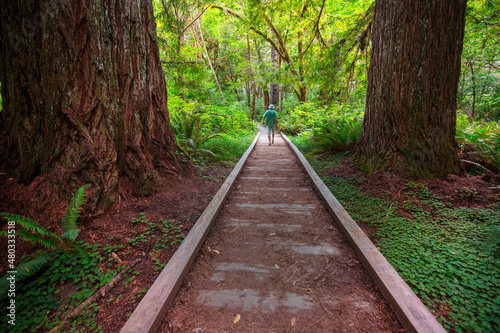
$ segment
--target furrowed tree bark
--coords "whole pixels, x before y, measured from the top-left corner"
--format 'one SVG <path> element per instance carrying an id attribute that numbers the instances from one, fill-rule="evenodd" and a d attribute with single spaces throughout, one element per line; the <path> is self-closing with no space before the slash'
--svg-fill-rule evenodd
<path id="1" fill-rule="evenodd" d="M 466 0 L 449 1 L 441 0 L 420 1 L 414 0 L 402 1 L 376 0 L 374 16 L 371 61 L 368 76 L 368 84 L 366 110 L 362 130 L 353 159 L 354 164 L 364 172 L 383 171 L 395 172 L 406 176 L 420 178 L 444 177 L 461 172 L 455 139 L 456 119 L 456 101 L 460 70 L 460 61 L 463 45 L 465 21 Z"/>
<path id="2" fill-rule="evenodd" d="M 92 208 L 107 208 L 119 197 L 119 177 L 127 177 L 133 181 L 137 195 L 148 195 L 161 167 L 176 173 L 183 166 L 175 159 L 178 147 L 169 122 L 165 77 L 160 63 L 153 9 L 150 1 L 102 0 L 11 0 L 0 6 L 0 78 L 4 107 L 0 115 L 0 168 L 28 185 L 38 177 L 43 177 L 49 183 L 50 195 L 66 197 L 82 184 L 92 183 Z"/>

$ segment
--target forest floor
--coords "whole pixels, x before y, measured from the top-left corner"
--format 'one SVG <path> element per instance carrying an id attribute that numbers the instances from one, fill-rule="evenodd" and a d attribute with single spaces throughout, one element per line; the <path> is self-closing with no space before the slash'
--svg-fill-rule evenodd
<path id="1" fill-rule="evenodd" d="M 99 265 L 103 272 L 117 270 L 135 260 L 140 259 L 133 269 L 136 274 L 129 274 L 99 301 L 99 310 L 94 314 L 95 320 L 104 332 L 118 332 L 137 305 L 145 291 L 151 286 L 163 267 L 170 259 L 184 237 L 189 231 L 233 168 L 229 165 L 211 164 L 200 166 L 194 166 L 191 173 L 182 177 L 168 174 L 163 175 L 153 189 L 153 195 L 146 197 L 129 196 L 124 198 L 120 206 L 100 215 L 92 216 L 84 212 L 79 222 L 80 234 L 78 240 L 86 242 L 99 251 L 102 260 Z M 30 217 L 50 231 L 61 234 L 60 223 L 68 203 L 33 202 L 31 193 L 36 192 L 32 187 L 19 184 L 11 178 L 0 187 L 0 211 L 18 214 Z M 67 304 L 71 297 L 78 293 L 81 283 L 70 284 L 61 281 L 58 285 L 61 304 Z M 16 256 L 19 260 L 23 255 L 33 256 L 42 247 L 29 243 L 17 241 Z M 56 320 L 63 310 L 59 309 L 49 314 L 49 320 Z M 3 259 L 0 265 L 0 276 L 6 273 L 6 263 Z M 90 332 L 95 330 L 86 328 L 81 322 L 77 327 Z M 0 245 L 2 249 L 6 248 L 6 240 L 1 240 Z M 22 321 L 22 317 L 17 318 Z"/>
<path id="2" fill-rule="evenodd" d="M 218 164 L 211 164 L 194 168 L 193 173 L 180 178 L 169 175 L 165 175 L 156 186 L 153 195 L 146 198 L 126 197 L 120 207 L 98 216 L 84 215 L 79 224 L 82 231 L 78 239 L 96 246 L 103 259 L 99 264 L 103 271 L 117 268 L 136 259 L 141 260 L 134 268 L 134 272 L 107 293 L 99 302 L 99 308 L 95 310 L 95 320 L 104 332 L 118 332 L 139 302 L 145 292 L 152 284 L 185 236 L 196 221 L 231 171 L 231 167 Z M 436 180 L 422 181 L 435 194 L 448 199 L 455 206 L 485 208 L 497 200 L 500 191 L 488 188 L 495 184 L 500 184 L 500 178 L 497 174 L 491 176 L 465 177 L 451 176 L 446 180 Z M 0 211 L 16 213 L 28 216 L 38 221 L 49 230 L 60 234 L 59 224 L 67 203 L 32 202 L 30 194 L 35 189 L 19 185 L 12 179 L 4 182 L 0 187 Z M 343 178 L 348 177 L 357 177 L 365 179 L 362 184 L 363 190 L 373 196 L 384 197 L 389 195 L 393 198 L 403 198 L 404 186 L 408 180 L 393 175 L 376 173 L 368 175 L 361 174 L 347 164 L 324 171 L 324 173 Z M 76 293 L 78 286 L 60 282 L 60 296 L 61 304 L 66 304 L 70 295 Z M 32 255 L 41 248 L 35 245 L 19 242 L 17 250 L 18 259 L 23 254 Z M 213 249 L 218 249 L 226 230 L 223 226 L 214 229 L 222 232 L 212 243 Z M 377 241 L 376 228 L 366 225 L 361 225 L 373 241 Z M 164 323 L 164 330 L 185 331 L 179 326 L 184 324 L 177 322 L 171 327 Z M 48 314 L 49 320 L 57 320 L 63 311 L 54 311 Z M 390 331 L 392 318 L 379 328 Z M 96 330 L 86 328 L 84 324 L 80 323 L 75 326 L 90 332 Z M 174 312 L 186 307 L 177 301 Z M 0 276 L 5 272 L 5 262 L 0 263 Z M 276 257 L 276 265 L 283 265 L 282 258 Z M 1 249 L 6 246 L 2 240 Z M 204 255 L 208 252 L 206 243 Z M 362 269 L 357 267 L 345 269 Z M 284 265 L 292 264 L 291 260 Z M 231 317 L 236 314 L 230 311 Z"/>
<path id="3" fill-rule="evenodd" d="M 483 208 L 487 208 L 496 203 L 500 195 L 500 190 L 492 187 L 500 186 L 500 174 L 489 174 L 485 175 L 472 176 L 468 175 L 464 176 L 450 175 L 445 179 L 412 180 L 417 184 L 425 185 L 434 195 L 443 198 L 444 203 L 449 203 L 456 207 Z M 361 187 L 365 193 L 372 197 L 383 199 L 390 199 L 402 206 L 405 199 L 404 193 L 408 190 L 406 185 L 410 180 L 393 174 L 387 173 L 376 172 L 369 174 L 365 174 L 357 170 L 347 161 L 339 167 L 332 168 L 323 172 L 323 175 L 332 177 L 345 178 L 349 177 L 362 179 Z M 399 212 L 404 216 L 409 217 L 404 211 Z"/>

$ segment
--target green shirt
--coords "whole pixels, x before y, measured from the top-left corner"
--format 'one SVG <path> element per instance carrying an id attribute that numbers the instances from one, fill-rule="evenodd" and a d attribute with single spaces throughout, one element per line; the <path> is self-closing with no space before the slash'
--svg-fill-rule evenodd
<path id="1" fill-rule="evenodd" d="M 265 122 L 266 126 L 276 126 L 276 124 L 277 112 L 271 109 L 268 109 L 263 116 L 264 119 L 265 117 Z"/>

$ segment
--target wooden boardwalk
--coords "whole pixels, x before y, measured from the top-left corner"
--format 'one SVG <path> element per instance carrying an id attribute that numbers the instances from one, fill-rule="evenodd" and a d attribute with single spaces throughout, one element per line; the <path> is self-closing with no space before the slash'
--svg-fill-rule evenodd
<path id="1" fill-rule="evenodd" d="M 347 214 L 334 198 L 326 198 L 313 170 L 308 170 L 280 134 L 276 136 L 275 144 L 269 147 L 265 133 L 258 139 L 245 164 L 241 163 L 229 178 L 225 194 L 215 198 L 206 210 L 205 227 L 192 231 L 155 283 L 121 332 L 289 332 L 380 332 L 403 331 L 400 321 L 408 331 L 445 332 L 435 319 L 413 299 L 409 289 L 378 252 L 373 255 L 373 244 L 354 227 L 344 223 Z M 396 299 L 401 296 L 409 303 L 410 311 Z M 385 275 L 395 281 L 396 286 L 388 285 Z M 353 250 L 349 242 L 362 245 Z M 381 267 L 370 267 L 374 262 Z M 180 292 L 174 297 L 182 282 Z M 196 261 L 192 264 L 200 248 Z M 212 229 L 204 242 L 205 236 Z"/>

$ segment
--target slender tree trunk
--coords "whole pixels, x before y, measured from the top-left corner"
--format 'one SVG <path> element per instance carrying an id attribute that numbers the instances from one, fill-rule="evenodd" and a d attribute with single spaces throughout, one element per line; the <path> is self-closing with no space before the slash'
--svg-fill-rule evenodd
<path id="1" fill-rule="evenodd" d="M 282 112 L 283 110 L 283 84 L 280 84 L 280 100 L 279 111 Z"/>
<path id="2" fill-rule="evenodd" d="M 274 77 L 271 84 L 270 82 L 269 91 L 269 99 L 270 104 L 274 104 L 276 106 L 279 102 L 279 90 L 277 82 L 276 84 Z M 271 46 L 270 58 L 272 66 L 271 67 L 271 72 L 274 73 L 278 70 L 278 54 L 275 49 Z"/>
<path id="3" fill-rule="evenodd" d="M 459 82 L 460 88 L 459 94 L 461 103 L 463 103 L 464 97 L 465 91 L 464 93 L 465 79 L 465 71 L 462 71 L 461 76 L 461 85 Z"/>
<path id="4" fill-rule="evenodd" d="M 251 84 L 252 86 L 251 80 L 249 77 L 248 79 L 245 83 L 245 88 L 246 98 L 247 106 L 250 107 L 251 107 Z"/>
<path id="5" fill-rule="evenodd" d="M 251 50 L 251 46 L 248 34 L 247 37 L 247 49 L 249 65 L 250 78 L 251 92 L 251 119 L 255 121 L 255 108 L 256 94 L 257 94 L 256 90 L 256 86 L 254 77 L 254 73 L 252 61 Z"/>
<path id="6" fill-rule="evenodd" d="M 167 96 L 164 74 L 160 63 L 153 9 L 150 0 L 133 1 L 121 0 L 20 0 L 4 2 L 0 8 L 0 78 L 4 108 L 0 115 L 0 167 L 10 175 L 30 185 L 36 178 L 38 183 L 47 184 L 45 196 L 66 197 L 82 184 L 91 183 L 94 192 L 91 196 L 93 207 L 106 208 L 119 197 L 119 177 L 127 177 L 133 181 L 137 194 L 148 195 L 161 167 L 168 170 L 179 170 L 180 166 L 176 161 L 177 144 L 170 125 L 167 107 Z"/>
<path id="7" fill-rule="evenodd" d="M 279 111 L 282 112 L 283 106 L 283 84 L 280 84 L 279 87 Z M 280 56 L 278 59 L 278 69 L 281 70 L 281 65 L 282 59 Z"/>
<path id="8" fill-rule="evenodd" d="M 256 108 L 255 110 L 256 102 L 256 98 L 255 83 L 253 83 L 252 86 L 252 94 L 251 111 L 251 119 L 254 120 L 255 120 L 255 114 Z"/>
<path id="9" fill-rule="evenodd" d="M 264 90 L 263 88 L 264 105 L 264 109 L 268 110 L 266 109 L 269 107 L 270 103 L 270 96 L 269 91 L 266 87 Z"/>
<path id="10" fill-rule="evenodd" d="M 270 104 L 270 98 L 269 91 L 267 86 L 260 88 L 262 89 L 263 97 L 264 109 L 266 109 L 266 111 Z M 256 47 L 256 51 L 259 63 L 260 62 L 264 61 L 263 60 L 260 50 L 256 41 L 254 40 Z"/>
<path id="11" fill-rule="evenodd" d="M 381 170 L 390 171 L 417 178 L 444 177 L 450 174 L 461 172 L 455 139 L 456 115 L 456 99 L 461 66 L 460 59 L 462 53 L 465 21 L 466 0 L 449 1 L 445 0 L 418 1 L 414 0 L 403 1 L 377 0 L 374 15 L 371 60 L 368 76 L 368 84 L 366 110 L 362 130 L 354 157 L 354 164 L 363 171 L 370 172 Z"/>
<path id="12" fill-rule="evenodd" d="M 301 103 L 306 103 L 307 101 L 307 89 L 303 82 L 304 74 L 304 70 L 303 57 L 299 56 L 298 63 L 298 70 L 299 68 L 298 75 L 299 83 L 296 85 L 295 90 L 298 98 Z M 298 40 L 297 44 L 298 52 L 300 55 L 303 51 L 303 47 L 302 34 L 300 31 L 298 34 Z"/>
<path id="13" fill-rule="evenodd" d="M 237 80 L 234 79 L 232 70 L 230 67 L 229 74 L 229 79 L 231 80 L 233 92 L 234 92 L 237 98 L 238 102 L 240 102 L 243 98 L 240 97 L 239 93 L 237 87 L 236 89 Z"/>
<path id="14" fill-rule="evenodd" d="M 209 65 L 211 69 L 218 88 L 220 92 L 222 99 L 225 100 L 223 92 L 219 83 L 219 81 L 217 77 L 216 72 L 212 64 L 206 45 L 203 35 L 200 23 L 201 22 L 197 21 L 198 25 L 198 27 L 202 43 L 204 48 L 205 54 L 209 63 Z M 217 56 L 217 54 L 215 51 L 214 54 L 214 60 Z M 239 96 L 238 99 L 239 101 Z"/>
<path id="15" fill-rule="evenodd" d="M 468 119 L 471 121 L 474 120 L 475 116 L 476 93 L 476 89 L 475 74 L 473 63 L 471 60 L 469 63 L 469 66 L 471 71 L 472 91 L 472 102 L 471 109 L 468 115 Z"/>

